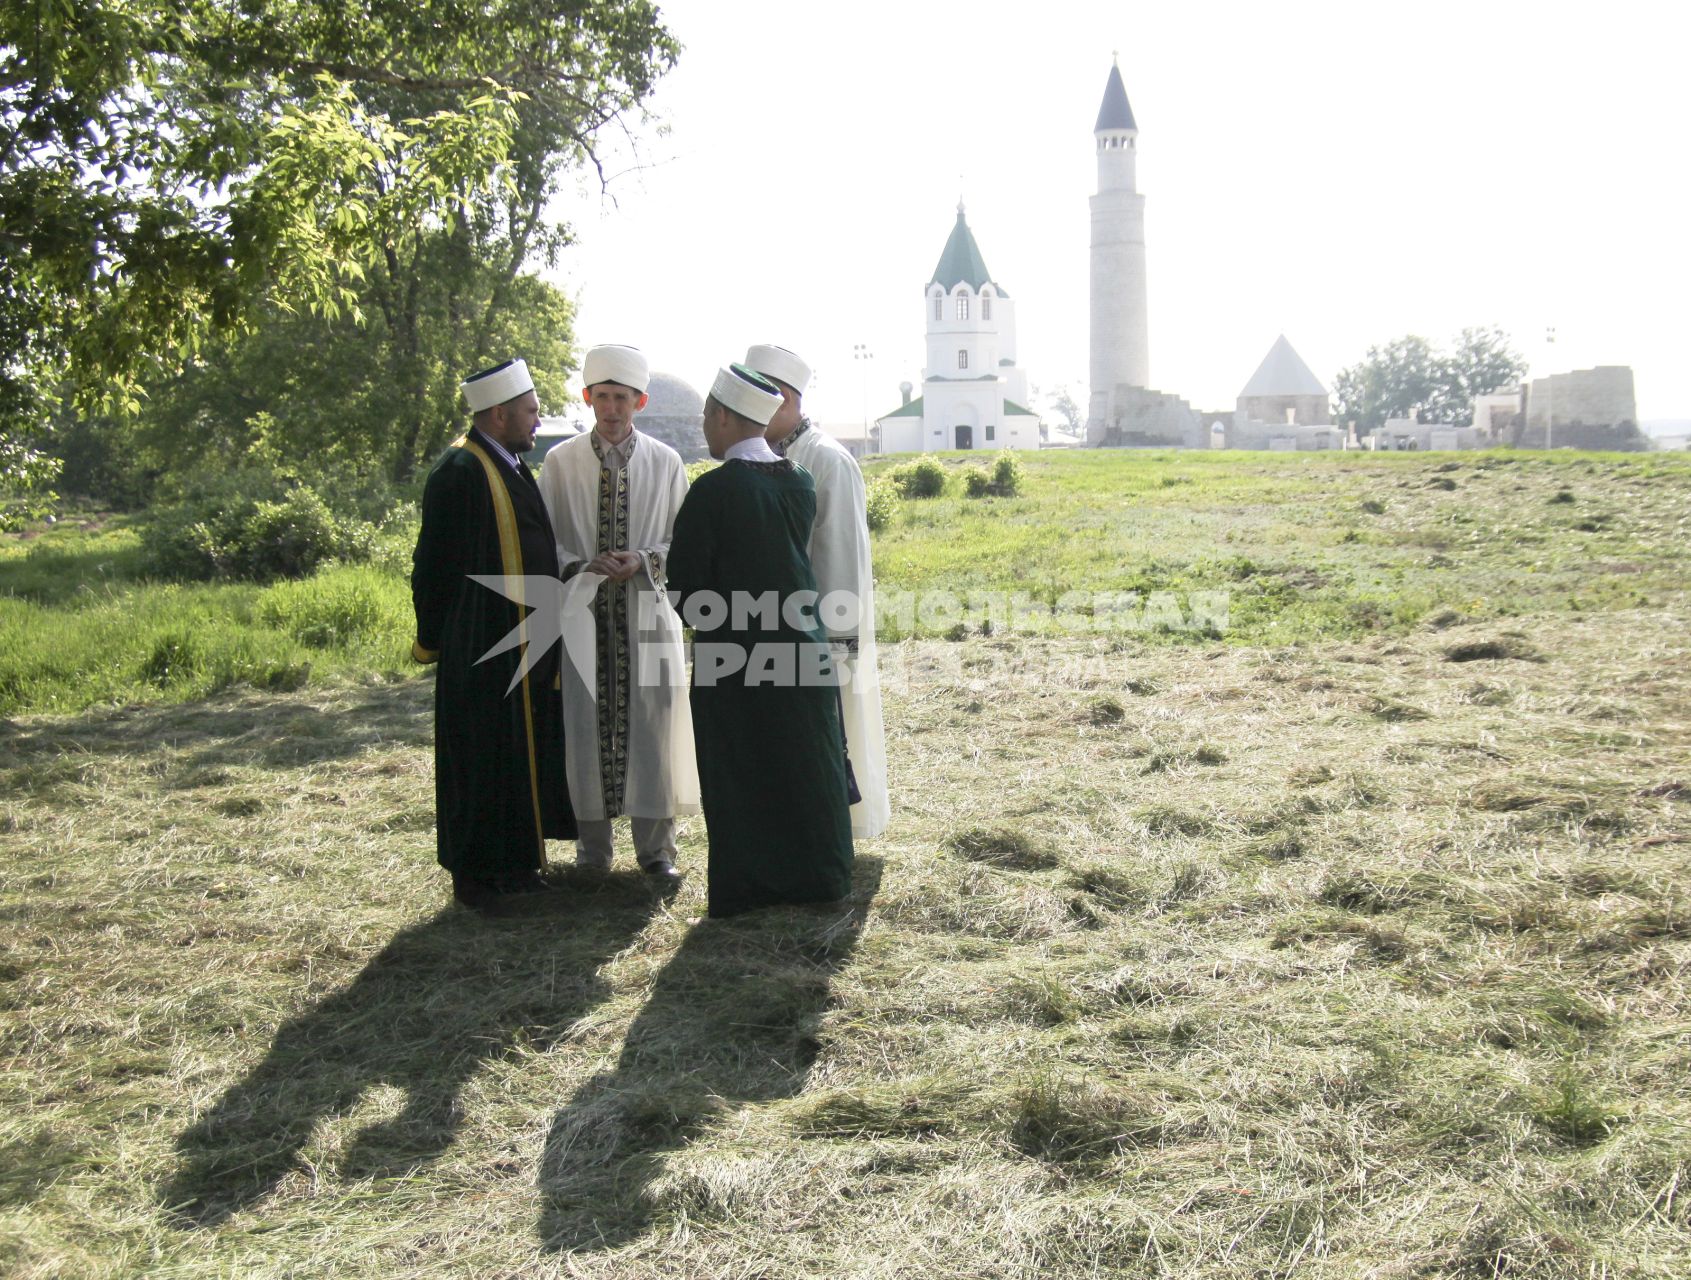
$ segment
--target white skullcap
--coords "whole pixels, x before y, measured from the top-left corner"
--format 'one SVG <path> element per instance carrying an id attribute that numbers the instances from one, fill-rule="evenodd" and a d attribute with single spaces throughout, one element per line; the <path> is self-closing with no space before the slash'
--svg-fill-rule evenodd
<path id="1" fill-rule="evenodd" d="M 634 347 L 624 345 L 606 344 L 591 348 L 585 355 L 583 367 L 583 386 L 590 387 L 605 382 L 615 382 L 645 394 L 649 383 L 648 363 L 643 353 Z"/>
<path id="2" fill-rule="evenodd" d="M 460 386 L 470 410 L 473 414 L 504 403 L 535 389 L 525 360 L 513 359 L 473 375 Z"/>
<path id="3" fill-rule="evenodd" d="M 786 384 L 802 396 L 813 372 L 803 359 L 791 351 L 775 345 L 753 345 L 747 352 L 744 363 L 752 369 L 766 376 Z"/>
<path id="4" fill-rule="evenodd" d="M 719 403 L 765 427 L 784 402 L 779 390 L 758 373 L 741 365 L 731 365 L 718 371 L 710 393 Z"/>

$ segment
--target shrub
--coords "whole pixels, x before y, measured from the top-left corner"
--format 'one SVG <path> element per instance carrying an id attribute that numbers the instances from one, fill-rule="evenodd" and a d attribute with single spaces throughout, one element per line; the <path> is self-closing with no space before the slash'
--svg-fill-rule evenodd
<path id="1" fill-rule="evenodd" d="M 998 454 L 990 471 L 978 466 L 969 468 L 964 474 L 965 495 L 972 498 L 993 496 L 1002 497 L 1014 496 L 1022 491 L 1025 480 L 1025 473 L 1018 458 L 1011 450 L 1005 449 Z"/>
<path id="2" fill-rule="evenodd" d="M 898 494 L 893 484 L 886 479 L 878 478 L 867 483 L 865 491 L 865 503 L 868 528 L 872 531 L 879 531 L 889 526 L 897 510 Z"/>
<path id="3" fill-rule="evenodd" d="M 935 459 L 925 455 L 918 459 L 895 468 L 887 476 L 903 498 L 928 498 L 940 496 L 944 491 L 946 480 L 945 470 Z"/>
<path id="4" fill-rule="evenodd" d="M 189 580 L 232 579 L 268 580 L 304 577 L 327 559 L 363 561 L 376 551 L 376 529 L 360 518 L 335 513 L 316 488 L 289 474 L 256 468 L 217 479 L 200 478 L 192 489 L 164 499 L 163 505 L 141 530 L 142 559 L 147 572 L 158 577 Z"/>
<path id="5" fill-rule="evenodd" d="M 689 486 L 697 481 L 699 477 L 721 465 L 714 459 L 704 459 L 685 464 L 685 473 Z"/>
<path id="6" fill-rule="evenodd" d="M 1015 496 L 1023 490 L 1025 475 L 1021 462 L 1014 452 L 1007 449 L 1001 451 L 995 460 L 992 476 L 992 483 L 998 496 Z"/>

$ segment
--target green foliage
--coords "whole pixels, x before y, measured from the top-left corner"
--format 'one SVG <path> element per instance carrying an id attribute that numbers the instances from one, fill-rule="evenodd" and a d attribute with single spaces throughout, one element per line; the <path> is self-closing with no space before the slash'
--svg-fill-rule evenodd
<path id="1" fill-rule="evenodd" d="M 257 602 L 256 617 L 264 625 L 286 633 L 308 648 L 346 650 L 376 642 L 392 647 L 409 641 L 414 625 L 411 601 L 403 578 L 362 566 L 348 566 L 332 574 L 318 574 L 304 580 L 280 582 L 266 589 Z"/>
<path id="2" fill-rule="evenodd" d="M 689 485 L 696 481 L 699 477 L 716 468 L 720 463 L 714 459 L 705 459 L 685 464 L 685 472 Z"/>
<path id="3" fill-rule="evenodd" d="M 142 556 L 148 572 L 157 577 L 180 580 L 237 579 L 259 581 L 305 576 L 327 559 L 354 561 L 369 559 L 375 549 L 375 528 L 357 517 L 334 513 L 316 489 L 288 473 L 255 467 L 215 479 L 203 478 L 192 492 L 166 504 L 141 529 Z"/>
<path id="4" fill-rule="evenodd" d="M 96 415 L 80 415 L 63 408 L 44 435 L 43 443 L 61 469 L 55 486 L 65 498 L 90 500 L 104 510 L 135 511 L 146 506 L 156 483 L 160 466 L 155 456 L 139 443 L 136 419 Z M 187 442 L 173 442 L 173 447 L 187 454 Z M 159 402 L 149 400 L 143 412 L 154 410 Z M 171 389 L 160 388 L 168 398 Z"/>
<path id="5" fill-rule="evenodd" d="M 1291 472 L 1273 455 L 1216 454 L 1182 460 L 1194 483 L 1163 488 L 1168 456 L 1106 450 L 1019 454 L 1032 483 L 1018 501 L 987 505 L 955 493 L 899 507 L 898 517 L 874 536 L 880 639 L 957 636 L 971 651 L 990 628 L 994 656 L 1033 633 L 1045 640 L 1072 634 L 1065 616 L 1092 628 L 1078 637 L 1108 669 L 1085 668 L 1089 695 L 1079 717 L 1096 750 L 1131 750 L 1133 776 L 1186 775 L 1212 758 L 1199 742 L 1135 744 L 1143 699 L 1157 699 L 1178 683 L 1144 666 L 1142 656 L 1171 647 L 1233 645 L 1266 651 L 1335 641 L 1411 643 L 1448 671 L 1466 706 L 1515 706 L 1513 682 L 1525 671 L 1556 666 L 1532 619 L 1563 610 L 1620 616 L 1683 590 L 1691 552 L 1674 533 L 1691 485 L 1691 467 L 1671 454 L 1641 464 L 1598 455 L 1476 455 L 1459 504 L 1423 483 L 1438 461 L 1405 453 L 1308 456 Z M 277 661 L 378 672 L 408 669 L 406 579 L 416 532 L 413 506 L 383 507 L 395 497 L 380 480 L 339 470 L 331 477 L 295 472 L 247 484 L 251 500 L 277 503 L 302 482 L 372 550 L 368 563 L 323 568 L 262 606 L 263 589 L 234 579 L 198 589 L 144 583 L 157 570 L 140 533 L 176 504 L 239 482 L 168 480 L 148 516 L 85 515 L 0 538 L 0 646 L 11 653 L 12 708 L 61 709 L 157 692 L 133 676 L 158 629 L 181 625 L 190 608 L 264 633 Z M 1482 787 L 1470 802 L 1480 812 L 1516 813 L 1545 824 L 1606 822 L 1602 806 L 1497 799 Z M 1628 509 L 1614 527 L 1569 539 L 1565 505 L 1547 503 L 1576 472 L 1580 503 Z M 1425 692 L 1371 687 L 1344 699 L 1350 717 L 1376 726 L 1401 703 L 1435 711 Z M 355 597 L 315 597 L 346 574 L 382 581 L 381 623 L 368 633 L 369 608 Z M 1177 838 L 1195 805 L 1165 815 L 1146 809 L 1139 821 Z M 1198 592 L 1225 595 L 1223 622 L 1198 625 Z M 968 610 L 927 613 L 921 603 L 932 591 L 952 592 Z M 889 461 L 868 461 L 869 484 L 888 487 Z M 1094 592 L 1134 598 L 1100 611 L 1087 608 Z M 1069 591 L 1082 593 L 1079 614 L 1052 609 Z M 1593 561 L 1633 566 L 1631 572 L 1593 575 Z M 1358 510 L 1376 494 L 1391 496 L 1376 516 Z M 1020 598 L 1027 606 L 991 613 L 985 603 Z M 976 723 L 983 709 L 973 700 L 955 714 Z M 1359 521 L 1372 530 L 1364 540 L 1345 540 Z M 193 544 L 195 572 L 214 560 Z"/>
<path id="6" fill-rule="evenodd" d="M 0 717 L 23 711 L 73 711 L 99 704 L 192 699 L 239 685 L 272 689 L 296 688 L 323 677 L 394 677 L 415 672 L 409 649 L 414 625 L 407 581 L 401 573 L 369 564 L 321 567 L 311 578 L 263 587 L 244 582 L 205 584 L 148 583 L 116 577 L 97 587 L 84 581 L 50 604 L 9 594 L 33 575 L 14 573 L 18 561 L 0 559 Z M 62 554 L 48 559 L 68 565 L 70 557 Z"/>
<path id="7" fill-rule="evenodd" d="M 1441 352 L 1423 337 L 1411 335 L 1368 350 L 1365 360 L 1341 371 L 1334 378 L 1334 401 L 1339 417 L 1355 420 L 1363 433 L 1382 426 L 1388 418 L 1411 418 L 1421 422 L 1472 423 L 1472 399 L 1518 381 L 1526 373 L 1527 363 L 1510 345 L 1508 336 L 1497 327 L 1473 327 L 1462 330 L 1450 352 Z"/>
<path id="8" fill-rule="evenodd" d="M 0 440 L 23 441 L 61 393 L 80 411 L 135 412 L 147 382 L 165 378 L 212 343 L 262 320 L 265 308 L 360 324 L 379 312 L 391 338 L 383 372 L 415 439 L 397 441 L 392 472 L 403 479 L 424 455 L 432 383 L 422 319 L 442 293 L 442 254 L 485 270 L 448 318 L 460 362 L 484 358 L 498 340 L 494 317 L 512 314 L 521 267 L 551 261 L 566 236 L 542 215 L 568 167 L 593 158 L 595 133 L 638 105 L 678 53 L 650 0 L 588 0 L 568 6 L 474 6 L 447 0 L 349 0 L 328 10 L 304 0 L 260 0 L 234 7 L 214 0 L 70 0 L 0 8 L 0 344 Z"/>
<path id="9" fill-rule="evenodd" d="M 1025 472 L 1014 452 L 1007 449 L 998 454 L 991 470 L 977 466 L 971 467 L 964 472 L 965 494 L 969 498 L 1014 496 L 1022 491 L 1025 480 Z"/>
<path id="10" fill-rule="evenodd" d="M 944 492 L 946 481 L 946 471 L 939 462 L 926 454 L 917 459 L 897 466 L 887 476 L 902 498 L 932 498 L 940 496 Z"/>
<path id="11" fill-rule="evenodd" d="M 267 637 L 223 624 L 201 630 L 173 629 L 156 638 L 139 668 L 140 678 L 162 690 L 177 688 L 202 694 L 213 693 L 241 684 L 267 690 L 288 691 L 302 687 L 309 677 L 310 665 L 293 661 L 265 641 Z"/>
<path id="12" fill-rule="evenodd" d="M 144 577 L 134 517 L 73 518 L 60 518 L 54 525 L 30 529 L 30 536 L 0 538 L 0 594 L 53 605 L 108 590 Z"/>
<path id="13" fill-rule="evenodd" d="M 255 624 L 250 607 L 256 588 L 249 585 L 179 586 L 172 584 L 130 588 L 55 608 L 0 596 L 0 716 L 25 711 L 78 710 L 92 705 L 196 698 L 240 684 L 269 688 L 297 688 L 309 678 L 311 660 L 290 637 Z M 369 655 L 360 654 L 361 665 L 371 665 Z"/>
<path id="14" fill-rule="evenodd" d="M 496 273 L 473 257 L 454 255 L 441 236 L 420 247 L 419 277 L 406 291 L 414 315 L 397 327 L 376 300 L 386 287 L 386 267 L 378 267 L 357 293 L 368 302 L 363 323 L 265 307 L 252 330 L 218 342 L 176 376 L 149 384 L 146 403 L 134 419 L 98 418 L 68 425 L 55 432 L 55 451 L 67 461 L 64 488 L 114 505 L 130 506 L 150 500 L 157 479 L 194 469 L 206 454 L 309 463 L 316 473 L 344 475 L 375 491 L 412 476 L 465 428 L 458 387 L 480 343 L 497 352 L 521 351 L 530 364 L 543 407 L 561 403 L 572 356 L 573 306 L 560 289 L 527 274 L 501 284 Z M 474 313 L 486 321 L 485 336 L 478 338 L 465 318 Z M 401 348 L 411 352 L 400 375 Z M 505 300 L 493 306 L 496 287 Z"/>
<path id="15" fill-rule="evenodd" d="M 1178 461 L 1191 482 L 1167 488 L 1161 482 L 1176 455 L 1160 451 L 1052 450 L 1017 454 L 1030 482 L 1015 502 L 972 502 L 959 482 L 937 500 L 903 503 L 897 521 L 876 536 L 877 597 L 887 634 L 943 637 L 959 619 L 954 613 L 928 615 L 917 607 L 929 591 L 960 597 L 1026 596 L 1019 629 L 1063 626 L 1042 612 L 1070 592 L 1093 593 L 1139 593 L 1116 627 L 1092 634 L 1107 645 L 1189 644 L 1216 633 L 1196 617 L 1195 593 L 1223 593 L 1227 603 L 1222 631 L 1228 643 L 1267 644 L 1405 634 L 1436 610 L 1449 608 L 1466 620 L 1524 616 L 1577 594 L 1589 609 L 1627 608 L 1677 590 L 1686 555 L 1668 535 L 1683 513 L 1676 505 L 1688 471 L 1674 454 L 1651 455 L 1651 467 L 1672 467 L 1670 489 L 1624 477 L 1618 457 L 1574 453 L 1522 460 L 1515 454 L 1473 452 L 1458 495 L 1425 488 L 1443 459 L 1433 455 L 1342 453 L 1301 456 L 1298 467 L 1269 479 L 1267 456 L 1229 451 L 1187 451 Z M 1569 513 L 1619 508 L 1625 484 L 1636 490 L 1628 517 L 1592 534 L 1567 535 Z M 1639 574 L 1594 576 L 1581 565 L 1594 556 L 1638 565 Z M 1525 577 L 1508 569 L 1509 547 L 1533 546 L 1536 567 Z M 870 458 L 863 467 L 870 480 L 886 478 L 903 460 Z M 1550 495 L 1574 483 L 1580 505 L 1546 505 Z M 972 635 L 985 613 L 971 607 L 966 618 Z"/>
<path id="16" fill-rule="evenodd" d="M 19 433 L 10 438 L 0 435 L 0 531 L 15 529 L 29 520 L 39 518 L 49 511 L 56 496 L 51 487 L 62 467 L 62 462 L 31 446 L 35 433 Z"/>
<path id="17" fill-rule="evenodd" d="M 898 510 L 898 492 L 892 483 L 883 477 L 867 481 L 865 488 L 865 504 L 867 523 L 871 532 L 883 530 L 890 525 Z"/>

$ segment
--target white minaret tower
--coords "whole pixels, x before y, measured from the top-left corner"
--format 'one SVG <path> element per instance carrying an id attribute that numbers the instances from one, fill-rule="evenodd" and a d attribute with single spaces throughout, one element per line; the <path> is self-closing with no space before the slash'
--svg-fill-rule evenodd
<path id="1" fill-rule="evenodd" d="M 1091 221 L 1090 292 L 1090 383 L 1088 435 L 1091 439 L 1115 423 L 1115 392 L 1120 385 L 1149 388 L 1144 213 L 1144 197 L 1136 192 L 1135 173 L 1137 129 L 1119 69 L 1113 62 L 1095 126 L 1098 192 L 1090 198 Z"/>

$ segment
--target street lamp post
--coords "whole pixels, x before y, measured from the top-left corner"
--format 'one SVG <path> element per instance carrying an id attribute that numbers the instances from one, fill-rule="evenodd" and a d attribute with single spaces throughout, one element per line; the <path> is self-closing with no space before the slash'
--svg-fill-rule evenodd
<path id="1" fill-rule="evenodd" d="M 880 452 L 871 437 L 867 409 L 867 388 L 868 364 L 874 357 L 867 344 L 858 343 L 853 346 L 853 360 L 862 363 L 861 374 L 861 383 L 863 426 L 865 445 L 871 452 Z"/>

